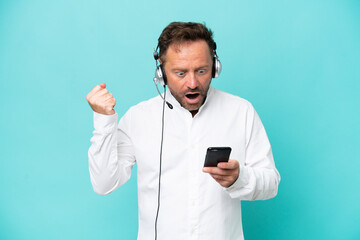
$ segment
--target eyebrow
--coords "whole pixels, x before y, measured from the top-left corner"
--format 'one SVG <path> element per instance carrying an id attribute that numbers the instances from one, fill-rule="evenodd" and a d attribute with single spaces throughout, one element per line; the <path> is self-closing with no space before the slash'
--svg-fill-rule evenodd
<path id="1" fill-rule="evenodd" d="M 179 68 L 175 68 L 171 70 L 174 71 L 180 71 L 184 72 L 188 70 L 186 69 Z M 210 67 L 209 65 L 203 65 L 205 66 L 201 66 L 195 69 L 196 70 L 207 68 L 211 68 Z"/>

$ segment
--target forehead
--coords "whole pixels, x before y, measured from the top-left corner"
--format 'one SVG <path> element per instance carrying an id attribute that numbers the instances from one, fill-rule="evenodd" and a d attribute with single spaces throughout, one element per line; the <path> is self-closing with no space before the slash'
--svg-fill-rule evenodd
<path id="1" fill-rule="evenodd" d="M 179 43 L 175 43 L 171 44 L 167 50 L 166 55 L 166 64 L 173 65 L 177 65 L 200 64 L 205 65 L 210 64 L 212 59 L 212 55 L 209 48 L 208 44 L 203 40 L 196 41 L 191 41 Z"/>

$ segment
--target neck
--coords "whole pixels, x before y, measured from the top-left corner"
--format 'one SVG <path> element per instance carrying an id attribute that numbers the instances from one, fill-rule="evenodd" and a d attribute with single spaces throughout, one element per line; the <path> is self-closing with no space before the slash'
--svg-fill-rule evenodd
<path id="1" fill-rule="evenodd" d="M 190 111 L 190 112 L 192 115 L 193 118 L 198 112 L 198 110 L 192 110 L 194 111 Z"/>

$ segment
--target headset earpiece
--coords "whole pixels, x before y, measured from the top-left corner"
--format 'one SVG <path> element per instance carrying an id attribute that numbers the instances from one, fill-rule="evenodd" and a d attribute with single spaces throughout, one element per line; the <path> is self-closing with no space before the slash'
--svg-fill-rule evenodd
<path id="1" fill-rule="evenodd" d="M 163 86 L 167 85 L 167 80 L 165 72 L 162 64 L 158 65 L 159 55 L 158 51 L 159 45 L 158 45 L 153 54 L 153 56 L 156 62 L 156 68 L 154 82 L 155 80 L 155 84 L 158 83 L 159 83 Z"/>
<path id="2" fill-rule="evenodd" d="M 155 84 L 159 82 L 162 86 L 168 85 L 167 84 L 167 78 L 162 64 L 158 65 L 159 55 L 158 51 L 159 47 L 159 45 L 158 45 L 155 50 L 153 54 L 154 58 L 156 62 L 156 68 L 154 82 L 155 80 Z"/>
<path id="3" fill-rule="evenodd" d="M 155 76 L 154 81 L 157 82 L 158 82 L 163 86 L 167 85 L 167 80 L 165 72 L 163 68 L 163 66 L 161 63 L 160 65 L 156 67 Z"/>
<path id="4" fill-rule="evenodd" d="M 164 69 L 163 64 L 160 64 L 160 68 L 163 76 L 163 82 L 162 86 L 167 85 L 167 78 L 166 73 Z"/>
<path id="5" fill-rule="evenodd" d="M 222 68 L 221 63 L 216 55 L 213 58 L 212 76 L 212 78 L 216 78 L 220 75 L 221 71 Z"/>

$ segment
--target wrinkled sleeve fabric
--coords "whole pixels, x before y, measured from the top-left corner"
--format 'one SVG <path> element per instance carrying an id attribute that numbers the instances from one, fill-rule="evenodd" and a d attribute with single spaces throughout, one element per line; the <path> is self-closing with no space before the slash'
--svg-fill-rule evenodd
<path id="1" fill-rule="evenodd" d="M 242 200 L 263 200 L 275 197 L 278 191 L 278 187 L 280 180 L 280 175 L 275 166 L 271 146 L 263 125 L 258 115 L 250 103 L 247 113 L 246 126 L 246 145 L 245 162 L 240 164 L 240 171 L 239 176 L 233 185 L 225 189 L 232 198 L 238 198 Z"/>
<path id="2" fill-rule="evenodd" d="M 124 114 L 117 126 L 117 122 L 118 116 L 116 112 L 114 115 L 104 115 L 94 112 L 94 127 L 93 136 L 90 141 L 91 143 L 88 153 L 90 177 L 93 188 L 95 192 L 101 195 L 105 195 L 110 193 L 126 182 L 130 178 L 133 165 L 135 164 L 135 158 L 133 146 L 129 136 L 131 131 L 131 113 Z"/>

